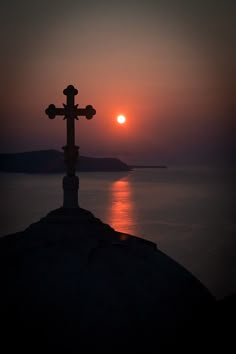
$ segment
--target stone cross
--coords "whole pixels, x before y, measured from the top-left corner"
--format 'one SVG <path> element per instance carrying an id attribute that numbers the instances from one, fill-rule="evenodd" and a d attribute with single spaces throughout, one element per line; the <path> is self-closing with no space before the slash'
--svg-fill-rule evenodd
<path id="1" fill-rule="evenodd" d="M 95 109 L 90 105 L 88 105 L 84 108 L 78 108 L 78 104 L 74 105 L 74 97 L 78 94 L 78 90 L 73 87 L 75 86 L 69 85 L 63 92 L 67 97 L 67 103 L 63 104 L 64 108 L 57 108 L 54 104 L 50 104 L 45 111 L 49 118 L 53 119 L 57 116 L 63 116 L 67 121 L 67 144 L 63 147 L 64 151 L 64 158 L 67 169 L 67 175 L 63 179 L 63 188 L 64 192 L 63 207 L 68 208 L 74 208 L 78 207 L 78 196 L 79 180 L 77 176 L 75 175 L 76 171 L 76 165 L 78 158 L 78 151 L 79 147 L 75 145 L 75 133 L 74 120 L 80 116 L 84 116 L 88 119 L 91 119 L 96 113 Z"/>

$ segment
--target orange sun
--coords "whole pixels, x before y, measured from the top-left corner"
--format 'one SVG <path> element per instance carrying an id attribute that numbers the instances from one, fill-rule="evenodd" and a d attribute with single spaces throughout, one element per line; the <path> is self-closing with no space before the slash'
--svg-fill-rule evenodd
<path id="1" fill-rule="evenodd" d="M 117 118 L 117 122 L 120 124 L 124 124 L 126 121 L 126 117 L 123 115 L 118 115 Z"/>

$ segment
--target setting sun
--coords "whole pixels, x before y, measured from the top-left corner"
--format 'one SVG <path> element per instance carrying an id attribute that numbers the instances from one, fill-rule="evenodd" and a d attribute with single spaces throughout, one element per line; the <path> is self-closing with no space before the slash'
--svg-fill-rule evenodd
<path id="1" fill-rule="evenodd" d="M 126 121 L 126 117 L 123 115 L 118 115 L 117 118 L 117 122 L 120 124 L 124 124 Z"/>

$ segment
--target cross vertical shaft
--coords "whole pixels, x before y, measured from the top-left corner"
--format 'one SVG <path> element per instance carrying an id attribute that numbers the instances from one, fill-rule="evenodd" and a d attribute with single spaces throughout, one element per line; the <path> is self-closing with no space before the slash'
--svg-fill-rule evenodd
<path id="1" fill-rule="evenodd" d="M 63 92 L 67 97 L 67 101 L 63 108 L 57 108 L 52 104 L 46 109 L 46 113 L 50 119 L 54 119 L 58 115 L 62 115 L 67 122 L 67 141 L 66 146 L 63 147 L 64 151 L 64 158 L 66 166 L 67 174 L 63 179 L 63 191 L 64 189 L 63 206 L 65 208 L 78 208 L 78 199 L 79 179 L 76 175 L 76 168 L 78 157 L 78 151 L 79 147 L 75 145 L 75 127 L 74 120 L 79 118 L 77 116 L 84 116 L 88 119 L 91 119 L 96 113 L 95 109 L 90 105 L 86 106 L 86 108 L 78 108 L 78 105 L 75 105 L 74 100 L 75 95 L 79 92 L 70 84 Z"/>
<path id="2" fill-rule="evenodd" d="M 74 119 L 67 119 L 67 146 L 69 147 L 74 146 L 75 142 L 75 134 L 74 123 Z"/>
<path id="3" fill-rule="evenodd" d="M 75 144 L 75 137 L 74 120 L 74 116 L 72 119 L 68 119 L 67 117 L 67 146 L 74 146 Z M 68 95 L 67 93 L 67 107 L 73 108 L 75 107 L 74 100 L 74 95 Z"/>

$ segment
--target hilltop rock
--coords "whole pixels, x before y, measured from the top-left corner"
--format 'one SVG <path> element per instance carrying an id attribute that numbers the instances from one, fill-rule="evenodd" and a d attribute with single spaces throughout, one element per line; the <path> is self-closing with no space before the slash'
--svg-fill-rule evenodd
<path id="1" fill-rule="evenodd" d="M 156 353 L 163 348 L 167 349 L 172 347 L 184 349 L 190 339 L 198 343 L 207 326 L 207 314 L 215 305 L 215 300 L 205 287 L 190 273 L 158 249 L 153 243 L 134 236 L 118 232 L 94 217 L 90 212 L 83 209 L 65 209 L 61 208 L 51 212 L 38 222 L 29 226 L 25 231 L 0 238 L 0 267 L 1 271 L 0 314 L 3 329 L 2 338 L 7 342 L 9 353 L 17 342 L 17 350 L 34 353 L 38 350 L 42 353 L 46 352 L 57 353 L 85 353 L 89 352 L 110 353 Z"/>

